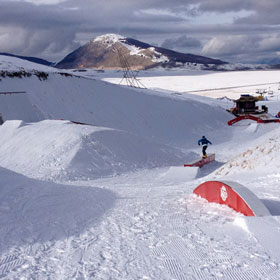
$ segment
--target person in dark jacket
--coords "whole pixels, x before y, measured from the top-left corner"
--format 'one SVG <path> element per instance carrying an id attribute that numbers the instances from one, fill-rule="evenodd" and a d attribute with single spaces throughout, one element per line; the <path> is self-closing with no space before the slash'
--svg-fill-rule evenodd
<path id="1" fill-rule="evenodd" d="M 207 157 L 206 150 L 208 146 L 208 144 L 209 144 L 213 145 L 212 144 L 205 136 L 201 136 L 203 137 L 199 140 L 198 141 L 198 145 L 202 145 L 202 150 L 203 156 L 201 157 L 205 158 Z"/>

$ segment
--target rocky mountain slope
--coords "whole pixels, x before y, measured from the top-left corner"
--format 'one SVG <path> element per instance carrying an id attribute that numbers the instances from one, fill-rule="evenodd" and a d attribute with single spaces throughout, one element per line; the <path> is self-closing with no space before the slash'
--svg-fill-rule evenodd
<path id="1" fill-rule="evenodd" d="M 106 34 L 93 39 L 68 55 L 56 65 L 59 68 L 64 68 L 68 69 L 73 68 L 113 69 L 122 68 L 122 64 L 128 63 L 132 69 L 144 69 L 156 67 L 156 66 L 171 67 L 181 66 L 185 64 L 201 64 L 209 67 L 213 67 L 213 65 L 222 65 L 227 63 L 220 60 L 210 58 L 191 54 L 185 54 L 159 47 L 153 46 L 143 42 L 133 39 L 114 34 Z"/>

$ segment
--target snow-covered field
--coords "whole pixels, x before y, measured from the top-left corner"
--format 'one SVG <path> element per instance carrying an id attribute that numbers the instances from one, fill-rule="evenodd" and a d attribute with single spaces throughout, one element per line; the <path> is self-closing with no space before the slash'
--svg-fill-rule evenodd
<path id="1" fill-rule="evenodd" d="M 56 70 L 39 66 L 16 59 L 0 57 L 0 70 L 14 71 L 18 69 L 45 71 L 49 73 L 47 80 L 40 80 L 36 75 L 20 78 L 1 77 L 0 92 L 22 91 L 26 93 L 0 95 L 0 110 L 5 122 L 0 128 L 0 179 L 0 279 L 208 279 L 280 279 L 280 247 L 279 243 L 280 225 L 280 166 L 278 156 L 280 149 L 280 133 L 279 124 L 260 124 L 244 121 L 230 127 L 226 124 L 232 117 L 225 109 L 233 105 L 231 101 L 209 98 L 198 92 L 194 94 L 178 93 L 197 89 L 250 85 L 254 83 L 261 84 L 278 83 L 278 72 L 235 72 L 198 74 L 185 76 L 172 75 L 152 77 L 152 71 L 146 73 L 142 81 L 146 86 L 157 90 L 133 89 L 100 81 L 102 72 L 88 78 L 83 72 L 74 72 L 78 77 L 58 74 Z M 270 211 L 271 216 L 261 217 L 246 217 L 225 206 L 209 203 L 193 194 L 193 189 L 203 182 L 213 180 L 229 179 L 238 182 L 253 191 Z M 201 168 L 187 168 L 182 165 L 200 157 L 201 151 L 196 140 L 205 134 L 214 144 L 207 149 L 216 154 L 216 161 Z M 269 101 L 263 101 L 273 115 L 280 111 L 276 87 L 273 96 L 268 96 Z M 227 97 L 232 98 L 236 95 L 235 89 L 228 89 Z M 81 125 L 71 121 L 86 123 L 90 125 Z"/>
<path id="2" fill-rule="evenodd" d="M 161 72 L 157 72 L 154 70 L 150 70 L 146 73 L 143 71 L 139 72 L 137 77 L 142 84 L 149 89 L 166 90 L 184 94 L 189 93 L 215 98 L 225 97 L 237 99 L 240 95 L 245 93 L 254 94 L 258 91 L 263 93 L 265 90 L 267 96 L 278 95 L 280 91 L 280 82 L 279 71 L 247 71 L 221 72 L 199 71 L 184 71 L 176 70 L 164 71 L 164 76 Z M 103 80 L 118 84 L 126 84 L 126 80 L 121 78 L 121 73 L 118 73 L 118 77 L 108 77 Z"/>

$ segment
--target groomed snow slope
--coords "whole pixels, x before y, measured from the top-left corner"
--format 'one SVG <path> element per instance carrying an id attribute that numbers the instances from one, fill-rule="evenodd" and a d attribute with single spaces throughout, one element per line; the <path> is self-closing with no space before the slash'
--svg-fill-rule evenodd
<path id="1" fill-rule="evenodd" d="M 0 198 L 0 211 L 1 215 L 0 224 L 0 250 L 1 254 L 0 261 L 0 278 L 2 278 L 6 268 L 9 269 L 8 265 L 13 266 L 22 265 L 25 261 L 16 257 L 21 255 L 22 251 L 26 250 L 29 245 L 33 244 L 31 250 L 36 250 L 36 245 L 33 241 L 43 244 L 50 241 L 65 239 L 71 235 L 80 234 L 87 228 L 97 222 L 104 213 L 110 209 L 114 205 L 116 198 L 115 194 L 109 190 L 92 187 L 81 187 L 79 188 L 67 185 L 60 185 L 50 182 L 44 182 L 37 180 L 28 178 L 22 175 L 10 171 L 1 167 L 0 170 L 1 183 Z M 10 249 L 15 255 L 9 259 L 3 257 Z M 76 207 L 81 204 L 83 207 Z M 14 277 L 7 277 L 14 280 Z"/>
<path id="2" fill-rule="evenodd" d="M 68 121 L 52 120 L 46 120 L 35 123 L 25 123 L 22 121 L 6 121 L 0 128 L 0 137 L 2 140 L 2 144 L 0 148 L 1 166 L 6 168 L 33 178 L 64 180 L 91 179 L 114 175 L 134 171 L 143 168 L 150 168 L 174 165 L 183 165 L 185 157 L 193 157 L 194 153 L 190 154 L 184 153 L 177 149 L 150 141 L 147 139 L 119 130 L 83 125 L 78 125 Z"/>
<path id="3" fill-rule="evenodd" d="M 9 119 L 0 128 L 0 166 L 0 279 L 122 279 L 201 280 L 280 279 L 279 218 L 280 214 L 279 167 L 276 156 L 269 151 L 279 149 L 279 124 L 260 125 L 249 121 L 229 128 L 225 122 L 232 117 L 222 109 L 223 102 L 191 96 L 180 96 L 167 93 L 128 89 L 84 78 L 66 77 L 54 73 L 42 82 L 36 76 L 21 79 L 5 78 L 0 81 L 0 91 L 24 90 L 28 92 L 20 98 L 15 95 L 3 95 L 9 107 L 0 106 L 0 112 Z M 245 217 L 224 206 L 209 203 L 192 194 L 193 189 L 206 180 L 221 179 L 225 176 L 240 183 L 252 190 L 267 206 L 272 216 L 257 218 Z M 181 163 L 201 154 L 201 147 L 197 147 L 197 139 L 204 134 L 214 143 L 208 149 L 216 154 L 216 161 L 198 170 L 181 167 Z M 97 126 L 80 125 L 58 118 L 88 122 Z M 244 156 L 249 164 L 250 170 L 242 167 Z M 21 116 L 23 120 L 14 120 Z"/>
<path id="4" fill-rule="evenodd" d="M 0 95 L 0 110 L 5 120 L 19 119 L 30 122 L 46 119 L 64 119 L 87 123 L 99 126 L 122 130 L 144 138 L 148 138 L 160 143 L 188 148 L 196 147 L 196 139 L 205 133 L 216 142 L 221 142 L 220 137 L 215 131 L 215 127 L 220 127 L 222 132 L 231 135 L 231 131 L 225 123 L 232 116 L 220 107 L 214 107 L 202 102 L 185 97 L 169 94 L 162 95 L 152 91 L 127 88 L 118 86 L 101 81 L 76 77 L 66 77 L 59 74 L 49 73 L 47 80 L 40 80 L 35 76 L 23 79 L 17 78 L 4 78 L 0 83 L 0 91 L 25 91 L 26 93 L 10 95 Z"/>

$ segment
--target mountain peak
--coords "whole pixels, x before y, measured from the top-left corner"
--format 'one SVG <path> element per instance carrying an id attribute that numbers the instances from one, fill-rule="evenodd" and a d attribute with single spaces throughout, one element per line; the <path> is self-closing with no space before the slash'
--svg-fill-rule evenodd
<path id="1" fill-rule="evenodd" d="M 119 56 L 120 54 L 124 56 L 131 68 L 135 70 L 151 68 L 159 66 L 166 67 L 175 67 L 192 64 L 206 65 L 216 65 L 225 64 L 225 62 L 216 59 L 190 54 L 186 54 L 151 45 L 134 39 L 125 37 L 121 35 L 112 33 L 99 36 L 93 39 L 88 43 L 71 53 L 56 65 L 59 68 L 81 68 L 104 69 L 122 69 L 122 63 Z"/>
<path id="2" fill-rule="evenodd" d="M 91 40 L 91 42 L 102 42 L 102 43 L 111 45 L 122 40 L 124 40 L 127 38 L 123 36 L 118 34 L 110 33 L 111 34 L 107 34 L 101 35 Z"/>

